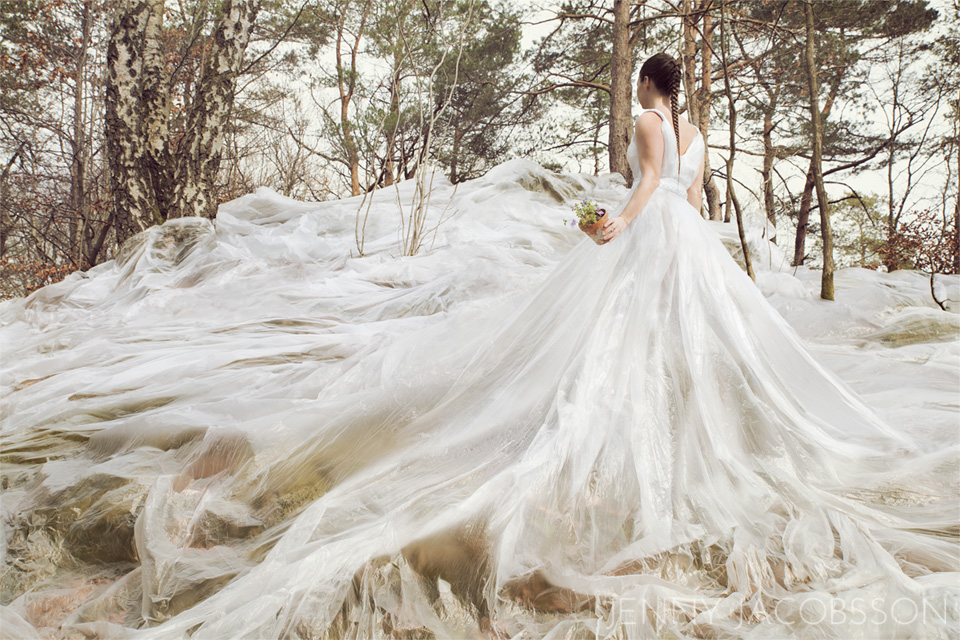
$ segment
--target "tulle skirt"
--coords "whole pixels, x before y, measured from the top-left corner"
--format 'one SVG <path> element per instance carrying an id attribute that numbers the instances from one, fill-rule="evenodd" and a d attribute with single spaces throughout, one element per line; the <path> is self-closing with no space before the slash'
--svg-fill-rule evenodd
<path id="1" fill-rule="evenodd" d="M 524 637 L 838 637 L 950 637 L 958 622 L 958 556 L 952 515 L 924 508 L 924 500 L 881 500 L 937 464 L 955 463 L 952 454 L 917 462 L 915 446 L 884 423 L 840 381 L 811 358 L 793 329 L 772 308 L 680 194 L 659 188 L 639 217 L 614 241 L 601 247 L 584 238 L 536 289 L 491 308 L 469 310 L 349 359 L 316 400 L 262 420 L 256 465 L 239 478 L 234 498 L 242 501 L 262 489 L 310 479 L 315 491 L 294 518 L 260 537 L 257 563 L 220 558 L 209 565 L 233 577 L 216 594 L 159 626 L 137 632 L 150 638 L 189 633 L 194 637 L 462 637 L 485 633 Z M 174 476 L 159 480 L 146 507 L 169 518 L 191 513 L 202 496 L 183 490 Z M 145 607 L 162 623 L 164 584 L 157 578 Z M 156 556 L 176 581 L 176 540 L 169 540 L 170 557 Z M 163 537 L 145 516 L 138 524 L 138 536 Z"/>

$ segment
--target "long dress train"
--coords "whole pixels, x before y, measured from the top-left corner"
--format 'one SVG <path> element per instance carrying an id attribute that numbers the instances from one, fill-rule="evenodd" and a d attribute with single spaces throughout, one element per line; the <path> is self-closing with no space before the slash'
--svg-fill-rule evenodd
<path id="1" fill-rule="evenodd" d="M 661 183 L 642 212 L 616 241 L 600 247 L 585 238 L 534 292 L 484 312 L 464 313 L 355 359 L 314 402 L 262 424 L 270 435 L 257 455 L 261 470 L 242 480 L 242 487 L 274 486 L 285 478 L 313 474 L 322 494 L 290 522 L 271 532 L 261 560 L 197 606 L 139 634 L 151 637 L 297 637 L 462 636 L 484 632 L 521 637 L 790 637 L 949 637 L 958 621 L 957 547 L 944 519 L 920 507 L 873 504 L 863 497 L 897 480 L 899 463 L 912 457 L 915 446 L 887 425 L 807 353 L 800 338 L 767 302 L 685 199 L 705 150 L 699 135 L 678 160 L 671 126 L 661 113 L 665 146 Z M 177 496 L 176 479 L 168 478 L 150 494 L 156 508 Z M 631 143 L 628 160 L 639 183 L 637 148 Z"/>

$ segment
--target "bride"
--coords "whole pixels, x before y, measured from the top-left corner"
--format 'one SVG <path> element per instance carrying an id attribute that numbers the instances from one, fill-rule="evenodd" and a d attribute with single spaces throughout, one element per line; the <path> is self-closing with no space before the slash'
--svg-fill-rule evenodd
<path id="1" fill-rule="evenodd" d="M 636 92 L 642 107 L 628 155 L 636 179 L 629 195 L 604 227 L 601 246 L 584 238 L 535 292 L 483 313 L 464 313 L 353 361 L 314 403 L 269 428 L 284 441 L 257 455 L 266 471 L 243 480 L 248 487 L 274 486 L 289 477 L 315 474 L 319 497 L 272 535 L 262 560 L 205 601 L 158 626 L 138 632 L 158 637 L 456 637 L 490 635 L 521 637 L 847 637 L 851 638 L 950 637 L 958 625 L 956 517 L 924 510 L 923 500 L 883 500 L 883 496 L 924 494 L 918 480 L 910 493 L 896 491 L 922 470 L 914 444 L 884 423 L 844 384 L 809 356 L 800 338 L 767 302 L 699 216 L 704 144 L 697 130 L 678 115 L 679 65 L 660 53 L 643 63 Z"/>
<path id="2" fill-rule="evenodd" d="M 696 168 L 696 174 L 692 182 L 685 187 L 685 194 L 688 201 L 698 212 L 702 205 L 703 153 L 690 148 L 694 141 L 700 140 L 699 129 L 679 117 L 678 96 L 682 75 L 679 65 L 670 55 L 660 53 L 649 58 L 641 68 L 637 91 L 638 100 L 643 108 L 643 114 L 637 118 L 634 139 L 628 150 L 628 159 L 639 180 L 632 190 L 631 197 L 618 217 L 607 221 L 602 242 L 608 242 L 621 233 L 638 215 L 660 184 L 664 161 L 665 131 L 662 126 L 666 119 L 665 113 L 671 115 L 672 131 L 676 141 L 677 156 L 682 159 L 689 152 L 699 160 L 688 165 Z M 664 187 L 681 187 L 684 181 L 680 174 L 679 160 L 677 166 L 676 184 Z"/>

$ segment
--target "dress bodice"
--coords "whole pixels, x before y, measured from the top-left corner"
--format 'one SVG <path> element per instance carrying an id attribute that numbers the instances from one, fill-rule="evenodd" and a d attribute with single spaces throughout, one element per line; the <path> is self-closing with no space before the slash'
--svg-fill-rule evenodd
<path id="1" fill-rule="evenodd" d="M 678 165 L 677 158 L 678 153 L 675 135 L 667 115 L 657 109 L 645 109 L 641 112 L 652 111 L 658 114 L 661 119 L 661 131 L 664 137 L 664 151 L 660 187 L 673 191 L 681 195 L 685 195 L 687 190 L 693 183 L 696 178 L 704 151 L 702 141 L 702 137 L 699 132 L 683 154 Z M 639 164 L 639 154 L 636 140 L 632 138 L 627 154 L 628 161 L 634 176 L 633 186 L 638 185 L 641 175 Z"/>

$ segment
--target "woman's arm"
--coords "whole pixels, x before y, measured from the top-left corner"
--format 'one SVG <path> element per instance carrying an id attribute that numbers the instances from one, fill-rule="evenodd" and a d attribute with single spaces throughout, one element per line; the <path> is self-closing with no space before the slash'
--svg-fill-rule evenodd
<path id="1" fill-rule="evenodd" d="M 609 242 L 622 232 L 626 227 L 643 209 L 659 184 L 664 150 L 661 116 L 649 111 L 640 115 L 635 124 L 634 143 L 638 146 L 639 164 L 642 179 L 619 217 L 608 220 L 603 227 L 603 241 Z"/>
<path id="2" fill-rule="evenodd" d="M 687 201 L 699 212 L 700 212 L 702 205 L 703 180 L 704 170 L 704 161 L 701 159 L 697 176 L 691 185 L 687 192 Z"/>

